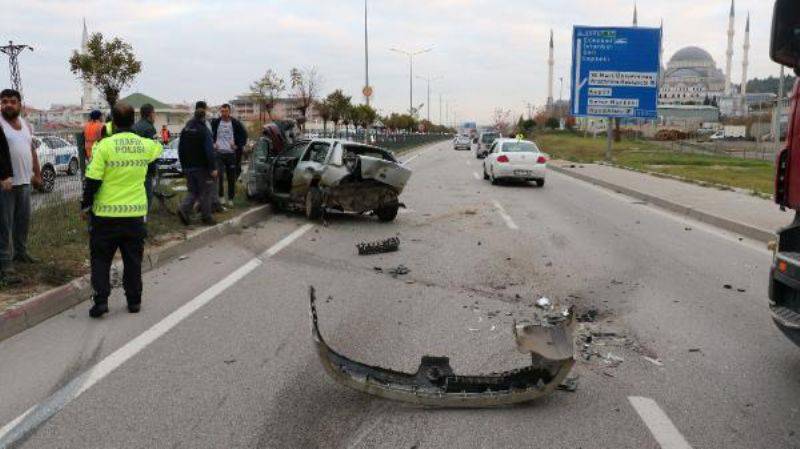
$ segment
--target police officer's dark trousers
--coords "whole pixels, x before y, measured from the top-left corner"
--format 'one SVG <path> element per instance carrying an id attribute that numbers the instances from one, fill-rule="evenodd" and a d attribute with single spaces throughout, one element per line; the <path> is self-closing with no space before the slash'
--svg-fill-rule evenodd
<path id="1" fill-rule="evenodd" d="M 147 234 L 146 227 L 143 218 L 113 218 L 92 216 L 89 229 L 90 233 L 91 280 L 94 293 L 94 300 L 96 304 L 107 304 L 111 290 L 110 272 L 113 260 L 117 250 L 121 253 L 124 268 L 123 277 L 123 285 L 128 305 L 136 305 L 141 304 L 142 292 L 142 271 L 141 267 L 144 249 L 144 241 Z"/>

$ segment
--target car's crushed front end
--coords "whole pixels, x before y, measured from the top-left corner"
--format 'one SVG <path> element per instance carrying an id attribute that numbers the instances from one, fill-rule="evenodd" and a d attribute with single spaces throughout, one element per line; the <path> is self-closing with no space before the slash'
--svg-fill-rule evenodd
<path id="1" fill-rule="evenodd" d="M 574 364 L 574 342 L 575 322 L 572 310 L 561 310 L 553 309 L 537 311 L 531 321 L 515 323 L 514 332 L 518 351 L 532 356 L 530 365 L 511 371 L 475 376 L 454 374 L 447 357 L 423 356 L 416 373 L 405 373 L 354 361 L 335 351 L 326 343 L 319 329 L 315 292 L 312 286 L 310 294 L 312 332 L 317 352 L 324 369 L 332 379 L 341 384 L 359 391 L 384 398 L 426 406 L 461 408 L 475 408 L 505 406 L 530 401 L 551 393 L 564 381 Z"/>

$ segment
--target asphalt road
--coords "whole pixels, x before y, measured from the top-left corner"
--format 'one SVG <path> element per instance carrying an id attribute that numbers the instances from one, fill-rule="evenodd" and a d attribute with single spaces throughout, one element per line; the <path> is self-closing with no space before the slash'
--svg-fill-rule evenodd
<path id="1" fill-rule="evenodd" d="M 368 217 L 336 216 L 312 228 L 298 215 L 278 215 L 261 225 L 225 239 L 146 276 L 146 296 L 142 315 L 127 315 L 120 292 L 115 292 L 110 316 L 100 322 L 90 321 L 84 304 L 0 344 L 0 426 L 0 438 L 21 435 L 13 447 L 34 448 L 340 448 L 800 448 L 800 435 L 796 434 L 800 392 L 800 351 L 781 337 L 768 318 L 765 295 L 770 254 L 758 244 L 667 213 L 616 194 L 551 172 L 543 189 L 530 186 L 492 186 L 480 178 L 480 165 L 471 154 L 440 144 L 425 149 L 407 165 L 416 171 L 403 198 L 409 209 L 390 225 Z M 559 392 L 528 405 L 494 410 L 446 410 L 424 409 L 372 398 L 334 384 L 322 371 L 312 345 L 308 312 L 308 285 L 319 289 L 321 329 L 334 349 L 365 362 L 413 372 L 423 354 L 448 355 L 457 372 L 484 373 L 525 365 L 525 358 L 514 350 L 511 321 L 524 316 L 539 295 L 599 312 L 598 322 L 586 325 L 598 335 L 589 351 L 600 354 L 576 364 L 577 392 Z M 401 252 L 371 257 L 357 257 L 354 243 L 396 235 L 402 239 Z M 377 271 L 401 264 L 412 271 L 396 279 Z"/>

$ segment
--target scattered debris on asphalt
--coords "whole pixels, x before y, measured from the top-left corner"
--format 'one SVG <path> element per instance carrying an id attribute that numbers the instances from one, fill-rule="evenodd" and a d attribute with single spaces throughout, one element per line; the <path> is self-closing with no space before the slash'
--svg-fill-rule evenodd
<path id="1" fill-rule="evenodd" d="M 657 366 L 661 366 L 660 367 L 664 365 L 663 362 L 657 359 L 645 356 L 642 356 L 643 359 Z"/>
<path id="2" fill-rule="evenodd" d="M 228 360 L 224 360 L 224 363 L 229 365 L 235 363 L 236 361 L 236 359 L 230 359 Z"/>
<path id="3" fill-rule="evenodd" d="M 597 309 L 592 308 L 583 313 L 578 316 L 577 321 L 580 323 L 593 323 L 597 320 L 598 313 Z"/>
<path id="4" fill-rule="evenodd" d="M 722 287 L 725 289 L 730 290 L 733 288 L 732 285 L 728 284 L 726 284 Z"/>
<path id="5" fill-rule="evenodd" d="M 685 231 L 691 231 L 694 230 L 690 227 L 685 227 Z"/>
<path id="6" fill-rule="evenodd" d="M 363 242 L 356 245 L 359 255 L 363 256 L 394 252 L 399 251 L 400 240 L 397 236 L 380 241 L 368 242 Z"/>
<path id="7" fill-rule="evenodd" d="M 698 353 L 702 352 L 700 348 L 690 348 L 689 351 L 691 353 Z"/>
<path id="8" fill-rule="evenodd" d="M 742 293 L 746 293 L 746 289 L 739 288 L 738 290 L 737 288 L 737 292 Z"/>
<path id="9" fill-rule="evenodd" d="M 177 259 L 180 261 L 183 261 L 188 259 L 188 256 L 184 255 L 185 256 L 181 256 Z"/>
<path id="10" fill-rule="evenodd" d="M 396 267 L 392 268 L 388 271 L 388 274 L 395 278 L 399 276 L 401 276 L 406 275 L 410 273 L 410 269 L 405 266 L 401 264 Z"/>
<path id="11" fill-rule="evenodd" d="M 550 310 L 553 306 L 551 300 L 545 297 L 540 297 L 536 302 L 536 306 L 544 310 Z"/>

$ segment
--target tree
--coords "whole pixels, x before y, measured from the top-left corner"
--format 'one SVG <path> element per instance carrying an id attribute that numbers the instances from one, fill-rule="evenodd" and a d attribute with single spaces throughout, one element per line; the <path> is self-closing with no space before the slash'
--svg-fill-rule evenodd
<path id="1" fill-rule="evenodd" d="M 510 116 L 511 112 L 502 108 L 495 108 L 492 118 L 492 122 L 494 129 L 498 132 L 502 134 L 507 134 L 509 130 L 510 126 Z"/>
<path id="2" fill-rule="evenodd" d="M 141 71 L 142 65 L 140 61 L 136 59 L 131 45 L 117 38 L 105 42 L 102 33 L 93 33 L 90 38 L 87 45 L 87 50 L 85 54 L 74 51 L 69 60 L 70 70 L 81 79 L 95 86 L 103 95 L 110 107 L 114 106 L 118 100 L 121 91 L 130 84 Z"/>
<path id="3" fill-rule="evenodd" d="M 327 134 L 327 124 L 331 119 L 331 108 L 329 104 L 325 99 L 321 101 L 316 101 L 314 104 L 314 108 L 322 121 L 323 121 L 323 132 Z"/>
<path id="4" fill-rule="evenodd" d="M 263 110 L 267 111 L 269 120 L 272 120 L 272 112 L 274 108 L 276 100 L 281 93 L 285 91 L 285 82 L 273 69 L 268 69 L 264 76 L 251 84 L 250 89 L 252 98 L 260 105 L 259 119 L 264 121 Z"/>
<path id="5" fill-rule="evenodd" d="M 377 120 L 378 116 L 377 111 L 370 106 L 365 104 L 354 106 L 353 111 L 353 120 L 356 126 L 360 126 L 366 130 L 369 127 Z"/>
<path id="6" fill-rule="evenodd" d="M 350 109 L 352 97 L 344 95 L 343 91 L 340 89 L 336 89 L 333 93 L 329 94 L 326 100 L 331 110 L 331 121 L 334 123 L 336 131 L 338 131 L 338 125 L 346 119 Z"/>
<path id="7" fill-rule="evenodd" d="M 556 129 L 560 127 L 560 120 L 554 117 L 551 117 L 546 120 L 545 125 L 548 128 L 552 129 Z"/>
<path id="8" fill-rule="evenodd" d="M 307 111 L 314 103 L 318 95 L 322 80 L 320 75 L 316 67 L 301 70 L 296 68 L 291 69 L 290 74 L 291 85 L 293 92 L 293 96 L 298 100 L 298 108 L 302 115 L 303 127 L 307 119 Z"/>

